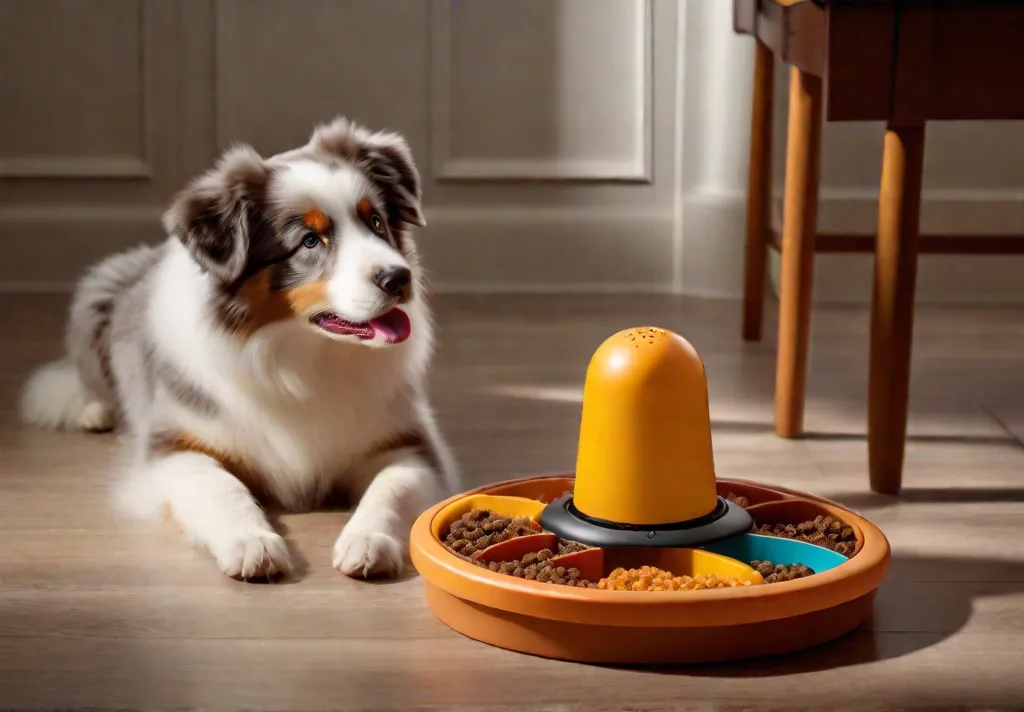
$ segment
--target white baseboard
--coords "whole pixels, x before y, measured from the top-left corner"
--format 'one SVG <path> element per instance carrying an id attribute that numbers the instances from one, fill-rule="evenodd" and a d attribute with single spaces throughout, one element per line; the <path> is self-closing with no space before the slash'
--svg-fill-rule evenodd
<path id="1" fill-rule="evenodd" d="M 677 227 L 670 208 L 569 206 L 555 207 L 439 207 L 427 210 L 428 226 L 418 237 L 434 290 L 443 293 L 673 293 L 712 298 L 736 298 L 741 295 L 744 253 L 745 198 L 741 192 L 696 191 L 682 197 L 682 225 Z M 68 291 L 85 266 L 113 251 L 161 239 L 160 208 L 65 206 L 58 209 L 0 208 L 0 227 L 4 257 L 0 262 L 0 291 Z M 919 268 L 919 303 L 1024 303 L 1024 256 L 923 256 Z M 1018 192 L 981 192 L 947 191 L 926 193 L 922 209 L 922 228 L 930 232 L 1024 232 L 1024 197 Z M 871 255 L 819 255 L 815 262 L 815 299 L 819 302 L 868 303 L 871 293 L 872 265 Z M 819 212 L 820 229 L 872 233 L 877 213 L 877 199 L 871 191 L 823 191 Z M 777 285 L 777 256 L 772 253 L 771 283 Z"/>
<path id="2" fill-rule="evenodd" d="M 627 208 L 582 206 L 541 208 L 526 206 L 518 207 L 446 207 L 427 210 L 428 227 L 418 233 L 419 246 L 437 292 L 464 291 L 478 293 L 666 293 L 672 291 L 673 279 L 672 249 L 673 223 L 671 212 Z"/>
<path id="3" fill-rule="evenodd" d="M 428 227 L 418 233 L 418 242 L 435 292 L 513 293 L 668 293 L 673 290 L 674 266 L 671 258 L 674 235 L 672 213 L 649 210 L 581 206 L 550 208 L 436 208 L 427 212 Z M 0 265 L 0 291 L 68 291 L 85 266 L 114 251 L 160 239 L 159 208 L 98 208 L 67 206 L 55 211 L 0 208 L 0 233 L 5 237 L 5 258 Z"/>

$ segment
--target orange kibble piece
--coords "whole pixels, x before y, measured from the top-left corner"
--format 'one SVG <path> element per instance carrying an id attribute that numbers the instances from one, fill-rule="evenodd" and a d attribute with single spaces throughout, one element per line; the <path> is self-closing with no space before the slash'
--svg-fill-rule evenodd
<path id="1" fill-rule="evenodd" d="M 597 588 L 603 590 L 655 591 L 698 590 L 718 588 L 750 586 L 750 582 L 740 578 L 715 574 L 701 574 L 694 576 L 675 576 L 670 572 L 646 565 L 638 568 L 627 569 L 619 567 L 598 582 Z"/>

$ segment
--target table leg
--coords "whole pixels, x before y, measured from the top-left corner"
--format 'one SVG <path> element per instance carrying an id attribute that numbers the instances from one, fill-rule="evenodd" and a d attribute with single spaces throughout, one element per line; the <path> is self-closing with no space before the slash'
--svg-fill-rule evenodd
<path id="1" fill-rule="evenodd" d="M 872 312 L 869 376 L 868 439 L 870 483 L 872 490 L 885 494 L 897 494 L 901 487 L 907 420 L 914 305 L 919 238 L 919 222 L 922 182 L 925 126 L 888 127 L 884 140 Z"/>
<path id="2" fill-rule="evenodd" d="M 779 327 L 775 397 L 775 427 L 778 435 L 787 438 L 799 436 L 802 432 L 813 275 L 814 243 L 816 231 L 822 111 L 822 79 L 792 67 L 791 75 L 784 211 L 781 255 Z"/>
<path id="3" fill-rule="evenodd" d="M 747 193 L 746 244 L 742 338 L 748 341 L 760 341 L 762 332 L 766 268 L 770 214 L 773 82 L 773 55 L 770 49 L 758 40 L 756 47 L 750 141 L 749 169 Z"/>

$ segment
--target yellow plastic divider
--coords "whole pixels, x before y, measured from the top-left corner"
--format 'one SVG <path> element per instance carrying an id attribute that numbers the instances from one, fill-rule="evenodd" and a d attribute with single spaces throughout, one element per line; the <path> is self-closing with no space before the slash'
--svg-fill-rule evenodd
<path id="1" fill-rule="evenodd" d="M 435 516 L 431 523 L 431 530 L 435 538 L 443 541 L 452 524 L 465 514 L 473 510 L 486 509 L 511 517 L 525 516 L 536 522 L 546 505 L 541 501 L 522 497 L 476 494 L 459 499 L 442 508 Z"/>

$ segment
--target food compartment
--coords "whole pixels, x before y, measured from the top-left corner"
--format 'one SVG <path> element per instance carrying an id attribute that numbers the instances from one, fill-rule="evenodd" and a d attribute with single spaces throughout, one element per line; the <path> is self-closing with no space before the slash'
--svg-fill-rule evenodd
<path id="1" fill-rule="evenodd" d="M 564 567 L 568 571 L 574 569 L 578 570 L 580 579 L 591 582 L 598 582 L 605 574 L 605 550 L 598 548 L 588 548 L 561 554 L 552 558 L 552 565 Z"/>
<path id="2" fill-rule="evenodd" d="M 704 545 L 701 549 L 747 563 L 761 574 L 767 584 L 778 583 L 805 577 L 824 572 L 846 563 L 847 559 L 844 555 L 820 546 L 787 538 L 749 534 L 745 534 L 724 539 Z"/>
<path id="3" fill-rule="evenodd" d="M 750 507 L 748 511 L 754 520 L 754 529 L 749 533 L 784 538 L 809 543 L 851 557 L 861 550 L 864 541 L 863 534 L 858 526 L 847 517 L 843 510 L 821 502 L 796 498 L 787 500 L 767 503 Z"/>
<path id="4" fill-rule="evenodd" d="M 519 537 L 490 547 L 469 558 L 469 562 L 495 573 L 543 583 L 574 587 L 595 588 L 603 570 L 603 559 L 601 550 L 595 549 L 578 550 L 559 554 L 560 548 L 564 551 L 566 544 L 574 544 L 560 539 L 554 534 L 543 533 Z"/>
<path id="5" fill-rule="evenodd" d="M 545 477 L 515 481 L 495 486 L 486 490 L 488 495 L 527 498 L 537 500 L 544 504 L 550 503 L 572 489 L 576 480 L 572 477 Z"/>
<path id="6" fill-rule="evenodd" d="M 717 480 L 716 487 L 718 496 L 736 503 L 745 509 L 762 504 L 791 499 L 792 496 L 755 483 L 741 481 Z"/>
<path id="7" fill-rule="evenodd" d="M 443 542 L 449 533 L 454 522 L 475 511 L 488 511 L 505 517 L 514 518 L 524 517 L 530 520 L 530 526 L 540 532 L 540 526 L 536 521 L 544 507 L 544 503 L 534 499 L 512 496 L 500 496 L 485 494 L 474 494 L 458 499 L 442 508 L 431 521 L 431 530 L 434 536 Z"/>
<path id="8" fill-rule="evenodd" d="M 625 581 L 626 590 L 689 590 L 706 588 L 743 587 L 763 584 L 763 577 L 749 565 L 738 560 L 700 549 L 684 548 L 630 548 L 610 548 L 604 550 L 604 563 L 605 573 L 598 587 L 619 590 Z M 664 587 L 653 589 L 646 587 L 660 581 Z"/>
<path id="9" fill-rule="evenodd" d="M 491 547 L 471 558 L 470 562 L 494 572 L 539 582 L 589 588 L 638 592 L 681 591 L 758 585 L 763 582 L 761 575 L 747 564 L 715 553 L 696 549 L 592 548 L 560 554 L 556 553 L 561 540 L 550 534 L 538 534 L 509 541 Z"/>

